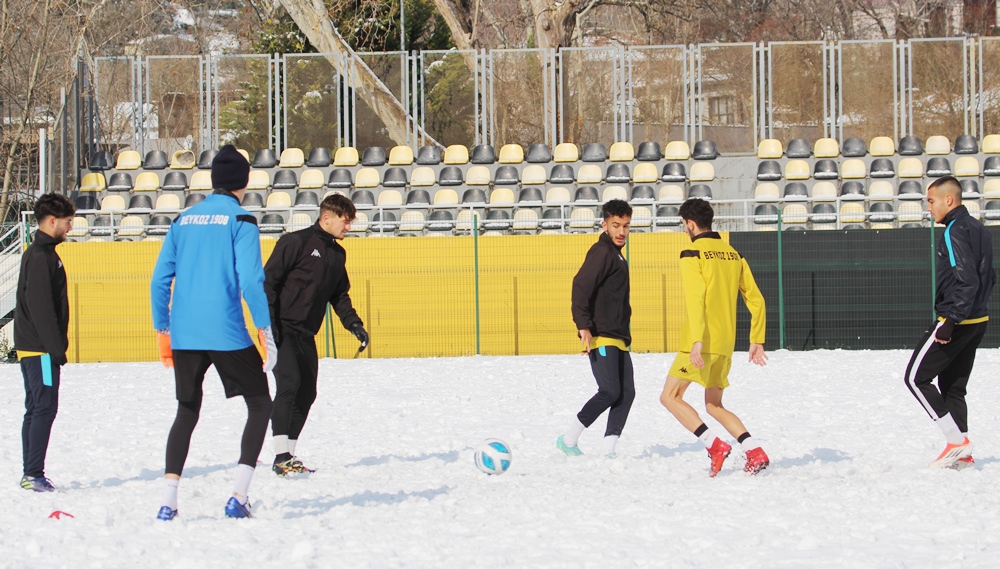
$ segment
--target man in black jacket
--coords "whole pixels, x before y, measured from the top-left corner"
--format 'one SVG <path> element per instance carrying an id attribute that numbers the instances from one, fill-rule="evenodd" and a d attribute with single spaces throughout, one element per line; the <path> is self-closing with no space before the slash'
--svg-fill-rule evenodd
<path id="1" fill-rule="evenodd" d="M 577 445 L 579 436 L 606 410 L 610 408 L 602 450 L 603 456 L 614 457 L 617 443 L 627 419 L 635 394 L 632 363 L 628 349 L 631 342 L 630 329 L 630 285 L 628 264 L 622 252 L 629 234 L 632 209 L 624 200 L 609 200 L 602 208 L 602 232 L 597 243 L 592 246 L 573 281 L 572 292 L 572 314 L 584 352 L 588 355 L 599 390 L 583 407 L 565 433 L 557 439 L 557 447 L 567 455 L 574 456 L 582 454 Z"/>
<path id="2" fill-rule="evenodd" d="M 925 333 L 914 352 L 906 371 L 905 379 L 907 387 L 943 432 L 947 441 L 945 449 L 929 466 L 961 468 L 973 467 L 972 446 L 968 438 L 966 388 L 973 366 L 977 348 L 985 333 L 988 319 L 987 306 L 995 281 L 991 236 L 979 221 L 971 217 L 962 200 L 960 183 L 953 176 L 939 178 L 929 186 L 927 194 L 928 208 L 935 221 L 946 227 L 936 247 L 937 282 L 935 309 L 938 318 Z M 936 387 L 932 382 L 936 376 L 939 382 Z"/>
<path id="3" fill-rule="evenodd" d="M 265 266 L 265 286 L 278 348 L 278 360 L 274 370 L 277 390 L 272 413 L 272 431 L 275 450 L 274 470 L 279 476 L 309 471 L 294 455 L 295 446 L 317 393 L 318 361 L 315 338 L 325 318 L 327 303 L 331 304 L 345 327 L 358 338 L 364 348 L 370 340 L 348 294 L 351 285 L 345 268 L 346 252 L 337 241 L 345 237 L 357 212 L 353 203 L 343 195 L 333 194 L 324 199 L 320 206 L 320 218 L 314 226 L 282 236 Z"/>
<path id="4" fill-rule="evenodd" d="M 52 426 L 57 413 L 61 366 L 67 362 L 69 310 L 66 273 L 55 248 L 71 230 L 75 207 L 66 197 L 58 194 L 46 194 L 37 200 L 34 211 L 39 227 L 31 244 L 23 254 L 18 282 L 14 324 L 14 343 L 20 363 L 25 389 L 25 413 L 22 426 L 23 474 L 21 488 L 38 492 L 50 492 L 56 490 L 44 473 L 44 464 Z"/>

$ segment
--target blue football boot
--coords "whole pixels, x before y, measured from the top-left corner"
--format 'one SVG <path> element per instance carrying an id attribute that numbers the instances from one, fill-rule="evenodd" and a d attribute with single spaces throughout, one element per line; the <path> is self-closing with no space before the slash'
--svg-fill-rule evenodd
<path id="1" fill-rule="evenodd" d="M 172 509 L 168 506 L 162 506 L 159 511 L 157 517 L 158 520 L 167 521 L 171 521 L 176 517 L 178 513 L 178 509 Z"/>
<path id="2" fill-rule="evenodd" d="M 236 497 L 231 497 L 225 507 L 225 516 L 231 518 L 252 518 L 251 511 L 251 506 L 248 499 L 246 504 L 241 504 Z"/>
<path id="3" fill-rule="evenodd" d="M 44 477 L 30 477 L 24 476 L 21 480 L 20 485 L 22 489 L 29 490 L 36 492 L 55 492 L 56 489 L 49 479 Z"/>

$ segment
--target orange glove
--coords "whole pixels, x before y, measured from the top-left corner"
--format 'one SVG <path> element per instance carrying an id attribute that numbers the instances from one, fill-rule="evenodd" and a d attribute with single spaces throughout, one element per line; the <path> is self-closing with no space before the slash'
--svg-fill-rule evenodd
<path id="1" fill-rule="evenodd" d="M 265 374 L 272 371 L 276 364 L 277 358 L 277 348 L 271 327 L 265 327 L 258 330 L 258 338 L 260 345 L 260 349 L 262 352 L 263 366 L 263 370 Z"/>
<path id="2" fill-rule="evenodd" d="M 159 332 L 158 330 L 157 334 L 159 354 L 159 357 L 164 366 L 169 368 L 174 366 L 170 337 L 169 333 Z"/>

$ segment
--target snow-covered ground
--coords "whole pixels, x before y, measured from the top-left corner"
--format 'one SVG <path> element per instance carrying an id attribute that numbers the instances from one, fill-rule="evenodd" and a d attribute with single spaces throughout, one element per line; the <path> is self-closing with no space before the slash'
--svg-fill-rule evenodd
<path id="1" fill-rule="evenodd" d="M 7 567 L 805 567 L 997 567 L 1000 554 L 1000 350 L 980 350 L 969 392 L 971 429 L 978 469 L 959 472 L 925 468 L 943 447 L 943 437 L 902 384 L 909 352 L 776 352 L 767 368 L 755 368 L 737 353 L 725 402 L 740 415 L 771 457 L 771 468 L 756 478 L 744 475 L 738 446 L 717 479 L 707 478 L 708 459 L 702 446 L 661 407 L 657 398 L 673 354 L 635 355 L 637 397 L 615 460 L 597 456 L 605 417 L 580 438 L 584 457 L 569 459 L 556 450 L 553 442 L 595 388 L 586 359 L 580 356 L 496 357 L 388 360 L 322 360 L 319 397 L 296 453 L 319 471 L 305 478 L 280 479 L 270 473 L 271 441 L 268 437 L 250 494 L 257 518 L 243 521 L 223 518 L 223 506 L 231 490 L 245 410 L 241 399 L 226 401 L 213 371 L 206 382 L 206 399 L 180 489 L 179 518 L 172 523 L 157 522 L 165 440 L 174 412 L 172 372 L 156 364 L 89 364 L 64 367 L 60 410 L 49 451 L 47 473 L 62 490 L 54 495 L 21 491 L 20 427 L 23 393 L 18 365 L 0 366 L 0 566 Z M 490 477 L 474 469 L 472 447 L 490 436 L 504 440 L 513 448 L 513 467 L 503 476 Z M 74 518 L 49 519 L 55 510 L 71 513 Z M 701 388 L 691 388 L 687 399 L 698 402 Z"/>

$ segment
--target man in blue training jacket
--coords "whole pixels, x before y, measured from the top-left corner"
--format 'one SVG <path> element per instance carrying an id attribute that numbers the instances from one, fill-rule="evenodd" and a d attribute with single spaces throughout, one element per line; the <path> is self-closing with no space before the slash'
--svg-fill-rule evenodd
<path id="1" fill-rule="evenodd" d="M 234 491 L 225 508 L 226 517 L 251 518 L 248 490 L 265 436 L 272 405 L 266 373 L 274 367 L 277 352 L 272 334 L 256 218 L 239 206 L 248 184 L 250 164 L 231 144 L 222 148 L 212 162 L 211 176 L 214 192 L 201 203 L 180 214 L 172 224 L 161 249 L 152 277 L 151 292 L 154 329 L 158 332 L 161 362 L 174 368 L 178 410 L 167 440 L 164 496 L 157 519 L 172 520 L 177 514 L 177 488 L 201 406 L 204 375 L 213 364 L 222 379 L 226 397 L 243 396 L 248 409 Z M 240 294 L 247 304 L 268 359 L 263 361 L 246 328 Z"/>

